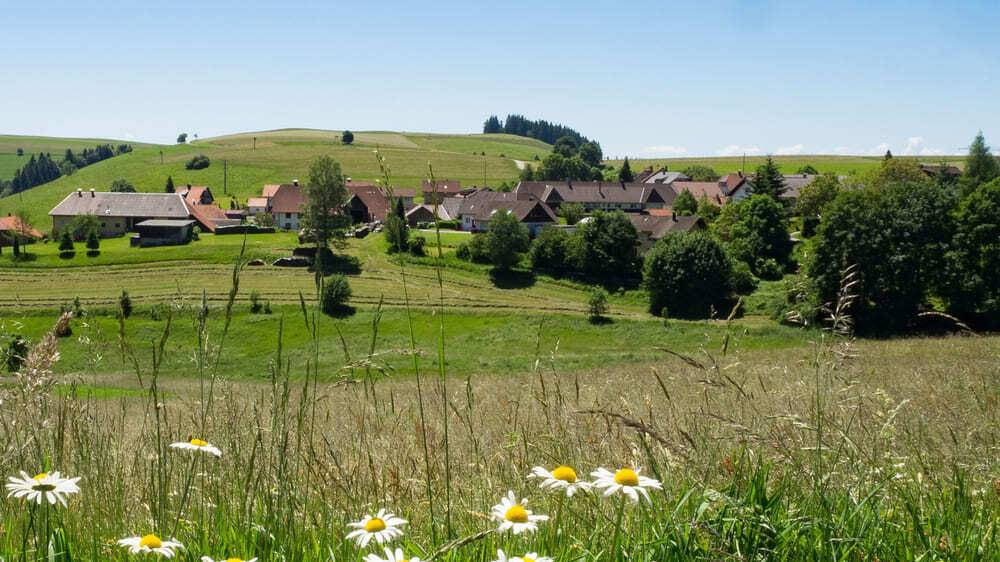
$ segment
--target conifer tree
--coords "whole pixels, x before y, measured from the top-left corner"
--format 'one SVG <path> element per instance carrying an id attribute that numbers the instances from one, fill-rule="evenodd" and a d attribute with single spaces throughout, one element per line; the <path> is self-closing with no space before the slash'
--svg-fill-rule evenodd
<path id="1" fill-rule="evenodd" d="M 632 171 L 630 167 L 628 157 L 625 157 L 623 165 L 619 173 L 619 177 L 618 178 L 620 182 L 626 183 L 634 181 L 634 176 Z"/>
<path id="2" fill-rule="evenodd" d="M 780 201 L 780 197 L 784 193 L 786 189 L 780 169 L 770 156 L 768 156 L 765 163 L 757 168 L 752 190 L 752 194 L 765 194 L 770 196 L 776 201 Z"/>
<path id="3" fill-rule="evenodd" d="M 1000 167 L 996 158 L 991 152 L 990 147 L 986 145 L 982 132 L 980 131 L 970 146 L 963 176 L 973 187 L 980 184 L 988 182 L 1000 175 Z"/>
<path id="4" fill-rule="evenodd" d="M 165 192 L 168 193 L 174 193 L 175 191 L 174 182 L 173 184 L 172 176 L 168 176 L 165 187 Z"/>
<path id="5" fill-rule="evenodd" d="M 888 160 L 893 158 L 893 156 L 890 149 L 889 151 L 888 148 L 884 156 L 884 160 Z"/>

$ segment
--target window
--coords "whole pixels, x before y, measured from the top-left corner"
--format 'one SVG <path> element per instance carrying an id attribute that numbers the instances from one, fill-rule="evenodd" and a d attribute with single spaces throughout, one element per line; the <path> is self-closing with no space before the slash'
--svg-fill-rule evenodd
<path id="1" fill-rule="evenodd" d="M 103 222 L 101 222 L 101 227 L 103 228 L 107 225 Z"/>

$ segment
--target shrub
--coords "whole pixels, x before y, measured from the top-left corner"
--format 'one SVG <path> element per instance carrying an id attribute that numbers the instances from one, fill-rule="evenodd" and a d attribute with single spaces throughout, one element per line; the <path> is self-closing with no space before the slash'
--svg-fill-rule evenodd
<path id="1" fill-rule="evenodd" d="M 133 185 L 128 181 L 124 179 L 116 179 L 111 183 L 110 188 L 110 192 L 128 192 L 132 193 L 137 192 Z"/>
<path id="2" fill-rule="evenodd" d="M 69 231 L 65 229 L 60 236 L 60 240 L 58 249 L 62 252 L 72 252 L 74 249 L 74 243 Z"/>
<path id="3" fill-rule="evenodd" d="M 345 130 L 342 135 L 341 139 L 343 144 L 348 145 L 352 144 L 354 139 L 354 135 L 350 130 Z"/>
<path id="4" fill-rule="evenodd" d="M 5 359 L 8 372 L 13 373 L 17 372 L 24 363 L 29 352 L 28 340 L 17 334 L 13 334 L 11 338 L 10 342 L 5 352 Z"/>
<path id="5" fill-rule="evenodd" d="M 733 266 L 733 271 L 731 280 L 734 292 L 741 295 L 747 295 L 753 292 L 758 287 L 759 279 L 753 274 L 749 265 L 741 261 L 734 261 Z"/>
<path id="6" fill-rule="evenodd" d="M 185 164 L 185 168 L 189 170 L 198 170 L 206 168 L 210 166 L 210 160 L 207 156 L 203 155 L 197 155 L 192 158 Z"/>
<path id="7" fill-rule="evenodd" d="M 91 231 L 98 231 L 100 224 L 99 220 L 92 214 L 86 214 L 74 217 L 67 226 L 65 230 L 69 231 L 74 240 L 85 240 Z"/>
<path id="8" fill-rule="evenodd" d="M 488 231 L 485 236 L 489 261 L 497 268 L 502 270 L 509 269 L 519 262 L 522 254 L 529 249 L 530 239 L 527 227 L 506 209 L 498 209 L 491 218 Z"/>
<path id="9" fill-rule="evenodd" d="M 588 297 L 588 317 L 591 322 L 595 323 L 601 320 L 604 314 L 608 313 L 608 292 L 604 289 L 600 287 L 596 287 L 591 290 Z"/>
<path id="10" fill-rule="evenodd" d="M 566 269 L 567 249 L 570 236 L 563 230 L 555 228 L 544 228 L 531 245 L 529 252 L 529 258 L 532 268 L 538 270 L 545 270 L 555 273 L 563 273 Z"/>
<path id="11" fill-rule="evenodd" d="M 321 298 L 321 307 L 323 312 L 330 316 L 339 316 L 344 314 L 348 309 L 347 302 L 352 293 L 350 286 L 346 277 L 339 274 L 335 274 L 326 279 Z"/>
<path id="12" fill-rule="evenodd" d="M 708 317 L 714 309 L 721 310 L 727 305 L 731 295 L 732 264 L 720 243 L 705 232 L 669 234 L 656 243 L 645 258 L 643 285 L 649 295 L 649 310 L 653 313 L 660 313 L 664 307 L 668 308 L 671 315 L 679 317 Z"/>
<path id="13" fill-rule="evenodd" d="M 249 296 L 250 304 L 250 311 L 252 314 L 256 314 L 260 313 L 262 309 L 262 305 L 260 301 L 260 293 L 256 290 L 252 290 Z"/>
<path id="14" fill-rule="evenodd" d="M 781 277 L 781 266 L 787 263 L 794 244 L 789 237 L 787 216 L 782 205 L 769 195 L 754 195 L 739 207 L 739 216 L 730 229 L 730 237 L 727 249 L 734 259 L 746 262 L 757 276 L 766 279 L 775 280 Z"/>
<path id="15" fill-rule="evenodd" d="M 130 298 L 127 292 L 123 290 L 119 299 L 119 313 L 122 317 L 127 318 L 131 315 L 132 311 L 132 303 Z"/>
<path id="16" fill-rule="evenodd" d="M 425 248 L 426 244 L 426 238 L 422 236 L 415 236 L 409 239 L 408 244 L 409 248 L 408 249 L 411 254 L 415 256 L 425 256 L 426 254 Z"/>
<path id="17" fill-rule="evenodd" d="M 98 235 L 97 230 L 93 228 L 88 231 L 86 242 L 86 247 L 92 252 L 88 252 L 90 253 L 96 252 L 100 247 L 100 241 Z"/>
<path id="18" fill-rule="evenodd" d="M 467 242 L 463 242 L 456 250 L 456 256 L 461 259 L 475 263 L 486 264 L 490 263 L 490 257 L 485 234 L 473 234 Z"/>

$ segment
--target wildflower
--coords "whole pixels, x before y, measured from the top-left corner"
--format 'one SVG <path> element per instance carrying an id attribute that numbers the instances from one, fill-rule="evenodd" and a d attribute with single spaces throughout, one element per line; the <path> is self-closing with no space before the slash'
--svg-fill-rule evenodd
<path id="1" fill-rule="evenodd" d="M 216 561 L 210 557 L 204 556 L 199 559 L 203 562 L 257 562 L 257 557 L 247 560 L 239 558 L 230 558 L 220 559 Z"/>
<path id="2" fill-rule="evenodd" d="M 563 465 L 550 472 L 539 466 L 534 467 L 527 478 L 540 478 L 544 480 L 539 484 L 539 488 L 559 489 L 564 489 L 568 498 L 572 496 L 578 490 L 588 491 L 591 485 L 587 482 L 579 481 L 575 472 L 571 467 Z"/>
<path id="3" fill-rule="evenodd" d="M 376 554 L 369 554 L 364 558 L 364 562 L 420 562 L 419 557 L 409 558 L 405 558 L 403 550 L 398 548 L 393 551 L 388 546 L 383 549 L 387 557 L 383 558 Z"/>
<path id="4" fill-rule="evenodd" d="M 554 562 L 552 557 L 540 557 L 535 553 L 528 553 L 521 557 L 507 557 L 503 550 L 497 550 L 498 559 L 493 562 Z"/>
<path id="5" fill-rule="evenodd" d="M 347 535 L 347 539 L 355 539 L 356 544 L 360 547 L 365 547 L 374 538 L 379 545 L 403 534 L 401 526 L 408 524 L 406 520 L 397 517 L 392 513 L 387 513 L 384 509 L 380 509 L 376 516 L 366 515 L 361 521 L 347 524 L 356 529 Z"/>
<path id="6" fill-rule="evenodd" d="M 210 453 L 217 457 L 221 457 L 222 453 L 217 447 L 203 440 L 195 438 L 193 438 L 186 442 L 176 442 L 171 444 L 170 447 L 175 448 L 188 450 L 199 451 Z"/>
<path id="7" fill-rule="evenodd" d="M 163 556 L 167 558 L 172 558 L 175 554 L 175 549 L 184 549 L 183 543 L 175 541 L 166 541 L 162 540 L 154 534 L 148 534 L 141 537 L 136 536 L 118 540 L 118 544 L 125 547 L 128 547 L 131 554 L 146 553 L 152 552 Z"/>
<path id="8" fill-rule="evenodd" d="M 662 489 L 661 483 L 655 479 L 639 476 L 638 472 L 642 469 L 633 470 L 625 467 L 614 474 L 602 467 L 590 474 L 596 479 L 591 486 L 604 489 L 604 496 L 610 496 L 620 491 L 628 496 L 634 503 L 638 503 L 638 497 L 640 493 L 651 504 L 651 499 L 646 488 Z"/>
<path id="9" fill-rule="evenodd" d="M 541 515 L 533 515 L 532 511 L 525 509 L 526 499 L 522 499 L 519 504 L 512 491 L 508 491 L 507 496 L 501 499 L 501 503 L 492 507 L 492 518 L 501 522 L 497 532 L 503 532 L 509 529 L 516 534 L 526 531 L 537 531 L 537 522 L 548 520 L 549 516 Z"/>
<path id="10" fill-rule="evenodd" d="M 81 477 L 63 478 L 58 471 L 47 473 L 41 473 L 33 477 L 21 470 L 21 478 L 9 477 L 9 483 L 5 485 L 9 492 L 8 497 L 26 497 L 28 501 L 34 500 L 40 505 L 44 499 L 50 504 L 55 504 L 57 500 L 66 507 L 65 495 L 76 493 L 80 491 L 77 483 Z"/>

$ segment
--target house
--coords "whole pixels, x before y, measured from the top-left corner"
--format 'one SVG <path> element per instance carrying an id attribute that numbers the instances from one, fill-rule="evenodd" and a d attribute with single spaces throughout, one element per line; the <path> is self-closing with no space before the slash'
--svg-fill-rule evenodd
<path id="1" fill-rule="evenodd" d="M 664 184 L 619 183 L 595 181 L 587 182 L 571 182 L 521 181 L 514 190 L 515 197 L 520 200 L 528 200 L 535 199 L 543 202 L 554 209 L 563 203 L 579 203 L 588 211 L 599 210 L 622 210 L 628 212 L 638 212 L 645 209 L 670 207 L 677 193 L 673 186 Z"/>
<path id="2" fill-rule="evenodd" d="M 209 205 L 214 202 L 214 198 L 210 190 L 207 186 L 193 186 L 189 183 L 181 189 L 181 194 L 185 197 L 185 201 L 189 204 L 194 204 Z"/>
<path id="3" fill-rule="evenodd" d="M 288 230 L 298 230 L 303 212 L 307 199 L 301 185 L 297 181 L 292 184 L 282 184 L 275 190 L 270 198 L 268 213 L 273 217 L 273 223 L 276 227 Z"/>
<path id="4" fill-rule="evenodd" d="M 959 177 L 962 173 L 961 169 L 956 166 L 946 165 L 929 165 L 921 163 L 919 166 L 922 172 L 930 178 L 936 178 L 943 168 L 945 174 L 946 174 L 953 179 Z"/>
<path id="5" fill-rule="evenodd" d="M 429 181 L 423 180 L 421 189 L 424 203 L 434 203 L 434 199 L 435 183 L 439 203 L 444 199 L 458 196 L 462 192 L 461 181 L 443 180 L 438 180 L 433 184 Z"/>
<path id="6" fill-rule="evenodd" d="M 250 216 L 267 213 L 269 208 L 269 198 L 265 197 L 252 197 L 247 199 L 247 214 Z"/>
<path id="7" fill-rule="evenodd" d="M 749 177 L 740 172 L 738 173 L 730 173 L 720 177 L 718 181 L 723 193 L 732 200 L 741 200 L 749 197 L 752 190 L 752 185 Z"/>
<path id="8" fill-rule="evenodd" d="M 531 236 L 535 236 L 543 227 L 559 224 L 558 219 L 550 207 L 543 202 L 535 199 L 520 200 L 512 193 L 491 192 L 483 190 L 465 198 L 457 214 L 462 221 L 462 230 L 473 232 L 483 232 L 488 230 L 490 221 L 495 213 L 501 209 L 505 209 L 511 212 L 518 220 L 526 225 Z"/>
<path id="9" fill-rule="evenodd" d="M 679 216 L 672 212 L 668 214 L 659 212 L 655 214 L 630 214 L 629 217 L 639 234 L 639 253 L 642 254 L 646 252 L 659 240 L 668 233 L 687 232 L 707 229 L 705 222 L 698 216 Z"/>
<path id="10" fill-rule="evenodd" d="M 193 186 L 189 184 L 179 192 L 184 198 L 192 217 L 197 221 L 199 227 L 204 231 L 215 232 L 217 226 L 233 226 L 241 224 L 241 219 L 229 217 L 224 210 L 214 204 L 214 198 L 208 186 Z"/>
<path id="11" fill-rule="evenodd" d="M 92 188 L 88 194 L 79 189 L 69 195 L 48 213 L 53 219 L 53 230 L 57 232 L 66 227 L 75 217 L 88 214 L 94 215 L 100 222 L 99 235 L 103 237 L 115 237 L 134 230 L 137 223 L 152 219 L 173 219 L 186 220 L 190 218 L 190 211 L 180 193 L 139 193 L 95 192 Z"/>
<path id="12" fill-rule="evenodd" d="M 0 246 L 12 246 L 15 237 L 19 237 L 19 243 L 29 243 L 35 240 L 42 239 L 43 235 L 31 225 L 21 221 L 20 217 L 8 215 L 8 216 L 0 218 Z"/>
<path id="13" fill-rule="evenodd" d="M 130 246 L 146 247 L 170 245 L 180 245 L 189 243 L 192 238 L 193 229 L 196 224 L 196 220 L 146 220 L 135 224 L 136 234 L 131 237 Z"/>
<path id="14" fill-rule="evenodd" d="M 384 221 L 391 208 L 386 192 L 380 187 L 372 185 L 364 187 L 349 187 L 349 197 L 345 207 L 350 215 L 353 223 L 367 223 L 379 221 Z"/>
<path id="15" fill-rule="evenodd" d="M 409 207 L 415 204 L 416 189 L 406 188 L 393 188 L 393 198 L 398 198 L 403 200 L 404 207 Z"/>
<path id="16" fill-rule="evenodd" d="M 434 215 L 435 205 L 421 204 L 411 207 L 406 213 L 406 218 L 408 223 L 411 228 L 417 227 L 418 223 L 425 222 L 430 222 L 434 221 Z M 444 221 L 453 219 L 444 205 L 436 205 L 438 220 Z"/>
<path id="17" fill-rule="evenodd" d="M 714 182 L 675 181 L 670 187 L 678 194 L 684 191 L 689 191 L 698 200 L 705 198 L 717 206 L 722 206 L 726 201 L 727 195 L 723 190 L 723 185 L 722 181 Z"/>
<path id="18" fill-rule="evenodd" d="M 784 199 L 793 199 L 797 198 L 800 190 L 811 183 L 819 176 L 812 174 L 783 174 L 782 177 L 785 188 L 785 190 L 781 196 Z M 743 184 L 736 192 L 729 194 L 733 200 L 742 200 L 752 195 L 753 189 L 752 182 L 754 178 L 754 174 L 747 175 L 748 183 Z"/>
<path id="19" fill-rule="evenodd" d="M 647 178 L 648 178 L 655 173 L 653 166 L 649 166 L 633 174 L 633 181 L 637 183 L 645 183 Z"/>
<path id="20" fill-rule="evenodd" d="M 277 184 L 265 184 L 262 189 L 262 197 L 266 199 L 272 198 L 277 192 L 281 185 Z M 298 180 L 293 180 L 293 185 L 298 185 Z"/>
<path id="21" fill-rule="evenodd" d="M 636 179 L 636 183 L 655 184 L 665 184 L 669 185 L 676 181 L 691 181 L 692 178 L 680 172 L 674 171 L 668 171 L 668 167 L 663 167 L 656 171 L 645 175 L 642 180 Z"/>

